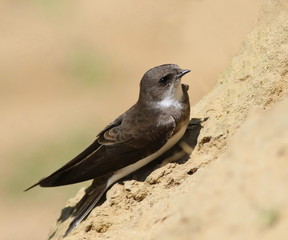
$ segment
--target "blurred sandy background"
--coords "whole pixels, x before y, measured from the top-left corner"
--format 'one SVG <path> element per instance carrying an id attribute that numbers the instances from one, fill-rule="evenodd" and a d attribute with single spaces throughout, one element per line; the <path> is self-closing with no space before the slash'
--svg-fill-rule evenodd
<path id="1" fill-rule="evenodd" d="M 0 137 L 1 181 L 0 185 L 1 239 L 46 239 L 49 230 L 49 226 L 53 225 L 66 201 L 78 191 L 80 185 L 49 189 L 36 188 L 26 193 L 22 191 L 40 178 L 47 175 L 77 154 L 92 141 L 99 130 L 134 103 L 137 99 L 139 81 L 145 71 L 154 66 L 165 63 L 174 63 L 193 71 L 184 79 L 190 86 L 190 93 L 192 105 L 212 88 L 218 76 L 230 60 L 237 52 L 242 41 L 255 22 L 261 4 L 260 0 L 206 0 L 154 1 L 150 0 L 141 2 L 129 0 L 120 1 L 64 0 L 37 1 L 1 0 L 0 5 Z"/>

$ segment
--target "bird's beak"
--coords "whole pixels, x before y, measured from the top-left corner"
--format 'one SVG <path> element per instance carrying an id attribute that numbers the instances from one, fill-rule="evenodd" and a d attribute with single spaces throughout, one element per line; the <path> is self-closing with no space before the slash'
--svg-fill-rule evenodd
<path id="1" fill-rule="evenodd" d="M 190 72 L 192 70 L 185 69 L 187 70 L 180 70 L 180 71 L 177 75 L 177 79 L 182 77 L 184 75 Z"/>

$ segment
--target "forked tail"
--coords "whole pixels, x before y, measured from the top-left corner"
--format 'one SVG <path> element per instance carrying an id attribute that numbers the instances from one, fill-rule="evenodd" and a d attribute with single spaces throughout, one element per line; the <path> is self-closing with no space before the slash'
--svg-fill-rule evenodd
<path id="1" fill-rule="evenodd" d="M 78 204 L 76 208 L 75 216 L 73 220 L 70 224 L 68 228 L 63 237 L 66 237 L 83 219 L 91 212 L 107 189 L 107 185 L 106 183 L 102 185 L 95 187 L 93 183 L 92 184 L 88 189 L 87 189 L 85 194 Z"/>

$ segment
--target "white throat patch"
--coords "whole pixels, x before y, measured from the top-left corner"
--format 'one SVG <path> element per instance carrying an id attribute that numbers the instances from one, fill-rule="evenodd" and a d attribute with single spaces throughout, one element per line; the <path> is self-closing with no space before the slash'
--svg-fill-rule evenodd
<path id="1" fill-rule="evenodd" d="M 173 86 L 172 85 L 170 90 L 165 97 L 165 98 L 155 104 L 157 104 L 157 107 L 161 107 L 168 108 L 172 106 L 174 106 L 177 108 L 181 108 L 182 104 L 181 106 L 180 100 L 181 100 L 183 95 L 182 86 L 180 82 L 179 83 L 176 89 L 172 89 Z"/>

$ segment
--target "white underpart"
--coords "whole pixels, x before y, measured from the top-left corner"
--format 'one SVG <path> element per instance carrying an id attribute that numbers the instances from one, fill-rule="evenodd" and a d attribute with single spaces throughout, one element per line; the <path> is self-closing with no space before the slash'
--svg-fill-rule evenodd
<path id="1" fill-rule="evenodd" d="M 182 106 L 180 102 L 181 99 L 183 95 L 182 87 L 180 81 L 179 82 L 176 88 L 176 90 L 171 84 L 170 91 L 168 91 L 165 97 L 160 101 L 156 103 L 157 105 L 155 106 L 159 107 L 163 107 L 166 108 L 173 106 L 174 106 L 177 108 L 181 108 Z"/>
<path id="2" fill-rule="evenodd" d="M 117 171 L 113 174 L 108 181 L 107 185 L 107 189 L 111 185 L 118 180 L 144 166 L 150 162 L 154 160 L 172 147 L 182 138 L 186 130 L 187 126 L 188 125 L 185 125 L 174 135 L 169 139 L 165 145 L 156 152 L 143 159 L 140 160 L 135 163 L 121 169 Z"/>

